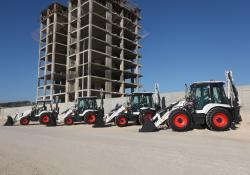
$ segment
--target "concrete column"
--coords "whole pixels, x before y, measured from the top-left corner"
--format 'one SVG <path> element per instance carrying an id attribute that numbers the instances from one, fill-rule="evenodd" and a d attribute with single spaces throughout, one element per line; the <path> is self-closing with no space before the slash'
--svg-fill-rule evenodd
<path id="1" fill-rule="evenodd" d="M 112 80 L 112 57 L 111 59 L 112 53 L 112 45 L 111 47 L 112 41 L 112 36 L 108 33 L 112 33 L 112 2 L 111 4 L 108 0 L 107 2 L 107 6 L 109 9 L 110 10 L 106 12 L 106 18 L 108 22 L 107 24 L 106 22 L 106 28 L 107 32 L 106 37 L 106 42 L 110 44 L 106 46 L 106 54 L 107 56 L 105 62 L 105 66 L 111 69 L 105 70 L 105 78 L 110 80 L 111 78 Z M 106 81 L 105 84 L 105 91 L 110 92 L 112 91 L 112 82 L 110 81 Z M 107 98 L 111 98 L 112 96 L 112 94 L 106 94 L 105 97 Z"/>
<path id="2" fill-rule="evenodd" d="M 76 54 L 76 74 L 77 76 L 75 80 L 75 98 L 76 100 L 79 96 L 79 73 L 80 57 L 80 52 L 79 54 L 80 50 L 80 26 L 81 20 L 80 22 L 81 12 L 81 0 L 78 0 L 77 15 L 77 37 Z"/>
<path id="3" fill-rule="evenodd" d="M 54 16 L 53 32 L 53 39 L 52 54 L 52 60 L 51 75 L 51 81 L 52 81 L 50 93 L 51 93 L 50 96 L 50 100 L 53 100 L 54 88 L 55 74 L 54 76 L 55 72 L 55 65 L 56 49 L 56 39 L 57 23 L 57 14 L 55 11 Z"/>
<path id="4" fill-rule="evenodd" d="M 47 84 L 47 80 L 46 76 L 47 72 L 48 56 L 49 46 L 48 48 L 49 40 L 49 31 L 50 19 L 48 16 L 47 20 L 47 24 L 46 35 L 46 42 L 45 57 L 45 63 L 44 76 L 44 80 L 46 86 Z M 44 95 L 43 99 L 45 99 L 46 94 L 47 96 L 46 92 L 46 88 L 44 85 Z"/>
<path id="5" fill-rule="evenodd" d="M 69 102 L 69 83 L 67 79 L 68 79 L 69 71 L 69 66 L 70 68 L 69 64 L 70 50 L 70 45 L 71 41 L 70 43 L 71 38 L 70 37 L 71 29 L 70 24 L 71 20 L 71 16 L 72 4 L 70 0 L 68 3 L 68 28 L 67 43 L 68 43 L 67 46 L 67 59 L 66 74 L 66 97 L 65 102 Z"/>
<path id="6" fill-rule="evenodd" d="M 93 0 L 89 0 L 89 36 L 88 53 L 88 69 L 87 86 L 87 96 L 90 97 L 91 95 L 91 81 L 92 83 L 91 76 L 91 71 L 92 55 L 92 32 L 93 16 Z"/>
<path id="7" fill-rule="evenodd" d="M 85 53 L 84 49 L 86 48 L 86 40 L 84 40 L 83 43 L 83 64 L 82 73 L 82 77 L 81 82 L 82 80 L 81 84 L 82 82 L 82 87 L 81 91 L 84 97 L 84 88 L 85 82 L 84 84 L 84 79 L 85 65 L 84 67 L 85 61 Z"/>
<path id="8" fill-rule="evenodd" d="M 123 48 L 121 53 L 121 57 L 122 61 L 121 60 L 120 70 L 122 71 L 121 73 L 120 80 L 122 83 L 120 89 L 120 93 L 123 93 L 122 97 L 124 97 L 125 89 L 125 82 L 124 75 L 125 67 L 125 63 L 124 59 L 125 61 L 124 50 L 124 20 L 123 16 L 124 12 L 122 9 L 122 15 L 121 13 L 122 18 L 120 26 L 122 27 L 121 38 L 122 36 L 121 46 L 119 47 Z"/>

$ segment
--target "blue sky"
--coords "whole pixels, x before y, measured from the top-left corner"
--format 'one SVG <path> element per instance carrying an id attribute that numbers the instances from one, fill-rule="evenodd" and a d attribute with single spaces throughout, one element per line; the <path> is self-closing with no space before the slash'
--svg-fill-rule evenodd
<path id="1" fill-rule="evenodd" d="M 140 0 L 134 0 L 142 9 L 142 22 L 143 29 L 142 33 L 149 34 L 141 43 L 143 47 L 141 51 L 143 57 L 141 61 L 143 67 L 141 71 L 143 75 L 141 82 L 144 86 L 143 89 L 148 90 L 153 90 L 153 84 L 156 82 L 160 83 L 161 92 L 180 91 L 184 89 L 184 84 L 199 81 L 215 79 L 216 80 L 224 80 L 224 72 L 227 68 L 233 70 L 235 81 L 237 85 L 243 85 L 250 84 L 250 0 L 156 0 L 152 1 Z M 37 63 L 38 57 L 38 42 L 34 40 L 33 36 L 39 29 L 39 12 L 45 8 L 52 1 L 48 0 L 29 0 L 23 1 L 13 0 L 1 2 L 2 7 L 0 13 L 1 24 L 0 33 L 1 40 L 0 45 L 0 101 L 31 100 L 35 100 L 36 90 Z"/>

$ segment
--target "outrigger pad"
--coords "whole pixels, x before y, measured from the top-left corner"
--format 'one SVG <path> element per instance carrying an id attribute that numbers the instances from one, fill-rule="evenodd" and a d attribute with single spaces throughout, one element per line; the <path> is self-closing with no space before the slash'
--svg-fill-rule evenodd
<path id="1" fill-rule="evenodd" d="M 143 125 L 141 129 L 139 129 L 139 132 L 155 132 L 160 130 L 154 125 L 155 124 L 151 121 L 146 121 Z"/>
<path id="2" fill-rule="evenodd" d="M 102 117 L 97 117 L 95 124 L 91 127 L 95 128 L 99 128 L 106 127 L 105 123 Z"/>
<path id="3" fill-rule="evenodd" d="M 14 121 L 12 117 L 8 116 L 7 120 L 4 125 L 5 126 L 13 126 L 14 125 Z"/>
<path id="4" fill-rule="evenodd" d="M 49 122 L 45 125 L 48 127 L 58 126 L 57 125 L 56 117 L 53 115 L 51 115 L 49 119 Z"/>

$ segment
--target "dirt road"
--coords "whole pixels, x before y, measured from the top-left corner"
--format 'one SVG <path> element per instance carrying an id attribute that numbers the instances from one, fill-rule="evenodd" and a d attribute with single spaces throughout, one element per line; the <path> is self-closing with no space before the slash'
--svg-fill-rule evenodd
<path id="1" fill-rule="evenodd" d="M 61 175 L 65 174 L 70 175 L 109 175 L 113 174 L 126 175 L 128 174 L 145 175 L 170 174 L 175 175 L 184 174 L 201 175 L 220 175 L 224 174 L 231 175 L 250 175 L 250 123 L 243 123 L 237 130 L 225 132 L 214 132 L 206 130 L 194 130 L 189 132 L 183 133 L 172 132 L 171 130 L 165 130 L 155 133 L 138 133 L 139 126 L 132 126 L 125 128 L 120 128 L 114 127 L 95 129 L 87 125 L 80 125 L 68 127 L 63 126 L 52 128 L 47 128 L 43 126 L 35 125 L 24 127 L 20 126 L 8 127 L 0 127 L 0 174 L 3 175 Z"/>

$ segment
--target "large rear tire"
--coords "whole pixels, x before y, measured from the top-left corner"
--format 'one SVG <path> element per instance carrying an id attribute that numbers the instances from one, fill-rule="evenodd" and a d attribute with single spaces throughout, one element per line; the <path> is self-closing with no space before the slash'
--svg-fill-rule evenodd
<path id="1" fill-rule="evenodd" d="M 211 109 L 207 114 L 206 119 L 206 123 L 208 127 L 210 130 L 219 131 L 224 131 L 229 130 L 230 126 L 231 128 L 232 121 L 232 117 L 231 113 L 227 110 L 222 108 L 213 108 L 215 109 Z"/>
<path id="2" fill-rule="evenodd" d="M 179 108 L 181 109 L 177 109 L 173 111 L 170 115 L 168 122 L 169 123 L 169 127 L 174 131 L 181 132 L 190 130 L 191 126 L 191 116 L 186 110 Z"/>
<path id="3" fill-rule="evenodd" d="M 143 110 L 139 116 L 139 120 L 141 125 L 142 125 L 146 122 L 148 121 L 152 121 L 152 120 L 154 116 L 153 112 L 149 110 L 145 110 L 144 112 Z"/>
<path id="4" fill-rule="evenodd" d="M 85 122 L 88 124 L 95 124 L 97 119 L 97 117 L 95 113 L 93 112 L 88 112 L 85 116 Z"/>
<path id="5" fill-rule="evenodd" d="M 116 125 L 119 127 L 126 127 L 128 125 L 128 121 L 127 117 L 123 114 L 119 115 L 116 119 Z"/>
<path id="6" fill-rule="evenodd" d="M 25 117 L 20 120 L 20 124 L 25 126 L 28 125 L 29 125 L 30 119 L 27 117 Z"/>

